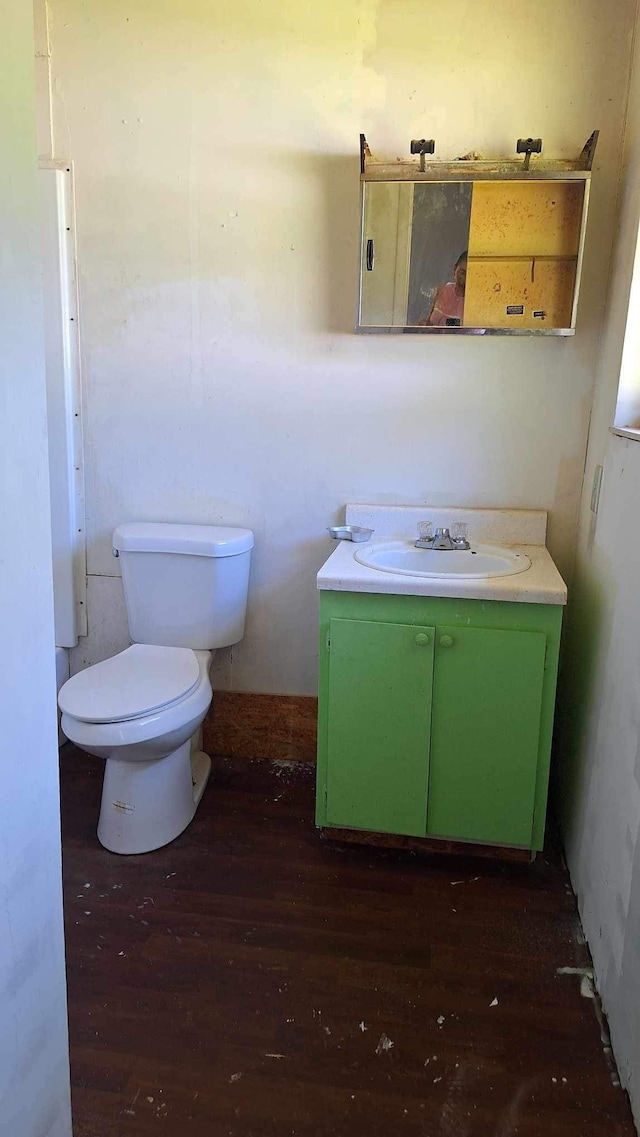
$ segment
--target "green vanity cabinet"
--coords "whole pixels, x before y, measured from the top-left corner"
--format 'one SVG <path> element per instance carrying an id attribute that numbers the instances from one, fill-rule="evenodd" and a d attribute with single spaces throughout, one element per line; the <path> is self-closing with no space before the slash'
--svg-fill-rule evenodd
<path id="1" fill-rule="evenodd" d="M 541 849 L 543 840 L 562 607 L 553 605 L 325 591 L 320 593 L 320 685 L 318 739 L 317 825 L 324 827 Z"/>
<path id="2" fill-rule="evenodd" d="M 433 690 L 431 769 L 428 798 L 427 833 L 434 835 L 492 843 L 529 846 L 532 833 L 546 645 L 546 636 L 541 632 L 439 626 L 437 630 L 437 662 Z"/>
<path id="3" fill-rule="evenodd" d="M 426 834 L 427 817 L 428 762 L 435 628 L 364 620 L 333 619 L 330 625 L 330 662 L 328 684 L 328 755 L 326 785 L 326 825 L 419 836 Z"/>

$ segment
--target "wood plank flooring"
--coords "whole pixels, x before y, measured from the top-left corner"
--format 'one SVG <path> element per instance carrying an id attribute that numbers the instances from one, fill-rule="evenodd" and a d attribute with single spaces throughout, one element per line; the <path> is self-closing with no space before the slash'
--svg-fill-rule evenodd
<path id="1" fill-rule="evenodd" d="M 313 827 L 313 767 L 219 759 L 193 824 L 172 846 L 145 856 L 119 857 L 102 850 L 95 835 L 104 765 L 67 745 L 62 752 L 63 839 L 72 1074 L 75 1137 L 348 1137 L 631 1137 L 635 1132 L 624 1092 L 615 1084 L 592 999 L 580 974 L 560 970 L 589 967 L 565 870 L 553 849 L 529 866 L 328 844 Z"/>

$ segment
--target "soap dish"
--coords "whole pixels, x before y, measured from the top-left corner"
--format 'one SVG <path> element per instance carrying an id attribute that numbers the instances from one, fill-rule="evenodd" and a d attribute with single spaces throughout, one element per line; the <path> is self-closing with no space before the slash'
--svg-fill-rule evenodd
<path id="1" fill-rule="evenodd" d="M 342 525 L 340 526 L 328 527 L 327 531 L 332 539 L 339 540 L 346 540 L 361 543 L 368 541 L 375 530 L 354 525 Z"/>

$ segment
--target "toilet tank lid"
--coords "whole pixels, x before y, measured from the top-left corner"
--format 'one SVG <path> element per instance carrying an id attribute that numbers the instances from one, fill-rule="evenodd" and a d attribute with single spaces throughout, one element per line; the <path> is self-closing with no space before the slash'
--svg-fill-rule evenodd
<path id="1" fill-rule="evenodd" d="M 250 529 L 212 525 L 132 522 L 118 526 L 114 531 L 112 541 L 115 552 L 168 552 L 211 557 L 228 557 L 251 550 L 254 545 L 254 535 Z"/>

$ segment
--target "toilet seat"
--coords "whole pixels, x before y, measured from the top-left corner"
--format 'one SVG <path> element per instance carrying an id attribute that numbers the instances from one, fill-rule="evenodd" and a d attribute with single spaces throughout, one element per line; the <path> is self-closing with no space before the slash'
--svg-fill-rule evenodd
<path id="1" fill-rule="evenodd" d="M 197 655 L 189 648 L 167 647 L 143 644 L 135 644 L 113 657 L 93 665 L 69 679 L 63 686 L 59 694 L 59 705 L 64 714 L 87 723 L 116 723 L 140 718 L 181 701 L 193 691 L 199 682 L 200 670 Z"/>

